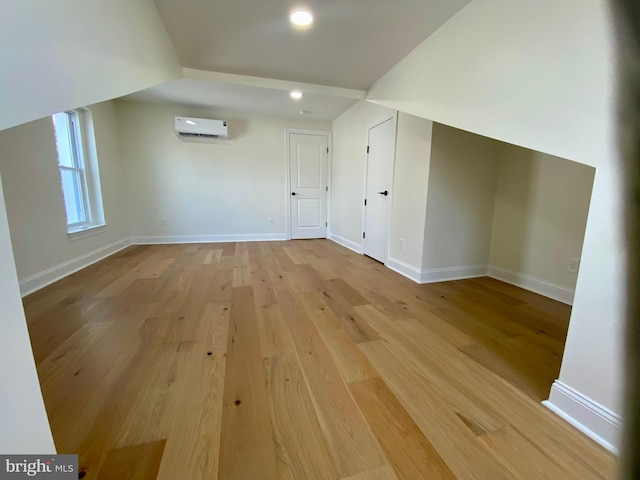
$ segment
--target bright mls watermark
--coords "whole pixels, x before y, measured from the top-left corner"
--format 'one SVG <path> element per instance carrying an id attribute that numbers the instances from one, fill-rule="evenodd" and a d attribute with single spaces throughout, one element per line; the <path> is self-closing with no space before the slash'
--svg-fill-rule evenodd
<path id="1" fill-rule="evenodd" d="M 38 479 L 59 480 L 78 480 L 78 455 L 0 455 L 0 480 Z"/>

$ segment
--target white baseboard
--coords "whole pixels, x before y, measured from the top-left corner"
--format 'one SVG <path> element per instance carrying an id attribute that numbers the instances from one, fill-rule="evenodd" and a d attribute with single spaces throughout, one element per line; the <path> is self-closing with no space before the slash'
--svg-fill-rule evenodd
<path id="1" fill-rule="evenodd" d="M 41 289 L 55 282 L 122 250 L 131 244 L 131 239 L 127 238 L 113 243 L 50 268 L 22 279 L 19 281 L 20 291 L 22 297 Z"/>
<path id="2" fill-rule="evenodd" d="M 20 280 L 19 284 L 22 297 L 32 293 L 120 251 L 130 245 L 163 244 L 196 243 L 236 242 L 251 241 L 272 241 L 287 240 L 287 235 L 283 234 L 248 234 L 226 235 L 203 235 L 181 236 L 152 236 L 127 238 L 75 258 Z"/>
<path id="3" fill-rule="evenodd" d="M 268 233 L 263 234 L 240 234 L 218 235 L 191 235 L 169 236 L 147 236 L 133 237 L 132 243 L 138 245 L 164 244 L 210 243 L 243 242 L 266 241 L 283 241 L 287 240 L 287 233 L 282 233 L 274 234 Z"/>
<path id="4" fill-rule="evenodd" d="M 359 254 L 362 254 L 362 245 L 352 241 L 340 236 L 333 233 L 329 233 L 327 238 Z"/>
<path id="5" fill-rule="evenodd" d="M 418 283 L 422 284 L 449 281 L 486 276 L 487 272 L 487 265 L 478 265 L 462 266 L 422 270 L 414 266 L 394 258 L 387 259 L 387 267 Z"/>
<path id="6" fill-rule="evenodd" d="M 622 431 L 622 421 L 621 417 L 557 379 L 552 386 L 549 400 L 543 401 L 542 404 L 599 444 L 616 455 L 619 455 Z"/>
<path id="7" fill-rule="evenodd" d="M 487 275 L 487 265 L 470 265 L 468 266 L 462 266 L 442 268 L 422 270 L 420 279 L 420 283 L 431 283 L 464 279 L 471 278 L 482 277 Z"/>
<path id="8" fill-rule="evenodd" d="M 489 265 L 488 270 L 488 276 L 553 299 L 569 305 L 573 305 L 575 290 L 535 277 L 516 272 L 493 265 Z"/>
<path id="9" fill-rule="evenodd" d="M 390 269 L 412 280 L 417 283 L 421 283 L 421 277 L 422 271 L 416 267 L 394 258 L 389 257 L 387 260 L 386 266 Z"/>

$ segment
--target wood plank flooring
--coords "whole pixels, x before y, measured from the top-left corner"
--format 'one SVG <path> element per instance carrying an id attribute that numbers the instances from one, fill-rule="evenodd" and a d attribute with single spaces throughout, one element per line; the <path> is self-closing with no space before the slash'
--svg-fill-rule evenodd
<path id="1" fill-rule="evenodd" d="M 77 453 L 85 479 L 239 480 L 538 479 L 614 479 L 617 459 L 541 406 L 559 370 L 570 311 L 567 306 L 489 278 L 417 286 L 376 262 L 326 240 L 280 242 L 138 246 L 127 249 L 23 299 L 43 394 L 58 452 Z"/>

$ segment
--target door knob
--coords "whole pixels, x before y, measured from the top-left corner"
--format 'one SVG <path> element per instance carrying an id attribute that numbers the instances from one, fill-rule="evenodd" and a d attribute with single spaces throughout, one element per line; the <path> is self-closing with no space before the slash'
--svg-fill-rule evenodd
<path id="1" fill-rule="evenodd" d="M 291 195 L 294 196 L 297 194 L 294 192 L 292 192 Z"/>
<path id="2" fill-rule="evenodd" d="M 388 191 L 386 190 L 382 192 L 378 192 L 378 194 L 380 194 L 386 196 L 388 195 Z"/>

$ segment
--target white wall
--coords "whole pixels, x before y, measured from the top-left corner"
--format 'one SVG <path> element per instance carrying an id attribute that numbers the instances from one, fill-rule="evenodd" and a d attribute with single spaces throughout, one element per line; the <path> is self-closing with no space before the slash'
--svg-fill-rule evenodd
<path id="1" fill-rule="evenodd" d="M 538 1 L 474 0 L 394 67 L 370 89 L 366 100 L 496 139 L 585 163 L 600 163 L 610 155 L 614 65 L 611 49 L 611 28 L 608 22 L 605 0 L 542 0 Z M 592 136 L 584 137 L 583 132 L 592 132 Z"/>
<path id="2" fill-rule="evenodd" d="M 151 0 L 29 0 L 3 0 L 0 5 L 0 63 L 2 67 L 0 74 L 0 130 L 61 111 L 111 99 L 181 77 L 181 68 L 170 40 L 155 6 Z"/>
<path id="3" fill-rule="evenodd" d="M 432 122 L 419 117 L 403 113 L 397 115 L 394 173 L 391 208 L 389 253 L 387 266 L 418 281 L 422 265 L 424 228 L 431 149 Z M 357 251 L 361 251 L 364 189 L 366 173 L 368 130 L 382 122 L 396 115 L 395 111 L 362 101 L 353 106 L 333 122 L 333 142 L 331 238 Z M 400 239 L 404 240 L 404 250 L 400 246 Z"/>
<path id="4" fill-rule="evenodd" d="M 603 164 L 596 169 L 594 184 L 585 235 L 580 272 L 578 276 L 571 319 L 557 388 L 552 387 L 550 403 L 574 418 L 585 417 L 580 421 L 615 448 L 620 446 L 620 420 L 623 408 L 624 358 L 624 320 L 626 296 L 625 271 L 626 267 L 624 238 L 621 232 L 623 224 L 620 194 L 623 189 L 619 164 L 609 165 Z M 577 392 L 594 401 L 597 405 L 587 404 L 582 410 L 572 404 L 580 399 L 569 398 L 559 390 L 564 386 L 570 387 L 571 394 Z M 597 417 L 592 421 L 604 424 L 601 428 L 589 424 L 591 415 L 588 408 L 594 408 Z M 612 161 L 617 161 L 617 154 L 611 154 L 608 158 Z"/>
<path id="5" fill-rule="evenodd" d="M 67 234 L 65 211 L 57 162 L 57 155 L 52 120 L 48 117 L 0 132 L 0 171 L 3 179 L 5 199 L 16 265 L 19 279 L 29 290 L 31 286 L 42 286 L 41 280 L 54 278 L 41 273 L 93 252 L 126 240 L 129 235 L 122 160 L 117 132 L 117 122 L 114 102 L 107 102 L 88 107 L 92 111 L 105 217 L 107 226 L 94 236 L 70 241 Z M 63 267 L 57 275 L 66 274 Z"/>
<path id="6" fill-rule="evenodd" d="M 344 113 L 333 122 L 332 190 L 331 233 L 338 236 L 340 241 L 347 242 L 352 248 L 359 249 L 361 245 L 364 190 L 367 138 L 369 128 L 395 115 L 395 111 L 365 102 L 361 100 Z"/>
<path id="7" fill-rule="evenodd" d="M 605 411 L 620 412 L 622 372 L 621 336 L 624 305 L 623 250 L 619 198 L 621 186 L 613 135 L 613 62 L 611 32 L 604 0 L 542 0 L 523 2 L 504 0 L 474 0 L 373 86 L 368 99 L 386 106 L 466 130 L 597 167 L 574 308 L 560 378 L 564 385 L 605 407 Z M 0 7 L 0 40 L 4 46 L 19 43 L 20 48 L 5 48 L 0 54 L 3 67 L 0 77 L 0 129 L 36 119 L 54 112 L 104 100 L 178 77 L 180 72 L 167 35 L 150 0 L 46 1 L 7 0 Z M 2 335 L 18 351 L 2 348 L 2 360 L 19 371 L 32 368 L 18 296 L 4 221 L 0 218 L 0 253 L 4 264 L 0 304 L 6 313 L 8 336 Z M 344 212 L 334 208 L 336 227 L 345 237 L 359 242 L 357 204 L 348 200 L 361 195 L 364 173 L 360 162 L 340 162 L 335 195 L 346 208 Z M 341 135 L 340 158 L 362 158 L 364 142 L 357 138 L 367 131 L 347 123 L 378 107 L 358 103 L 356 113 L 345 114 L 333 123 Z M 34 375 L 20 376 L 30 393 L 2 398 L 1 421 L 30 413 L 29 401 L 39 402 Z M 39 441 L 48 442 L 41 416 L 34 415 L 29 451 Z M 576 418 L 580 405 L 564 404 L 561 408 Z M 3 439 L 14 437 L 9 430 L 2 430 Z M 157 220 L 158 211 L 148 213 Z"/>
<path id="8" fill-rule="evenodd" d="M 486 266 L 489 255 L 491 236 L 491 228 L 497 180 L 499 144 L 493 140 L 435 123 L 433 133 L 425 229 L 423 270 L 480 266 Z"/>
<path id="9" fill-rule="evenodd" d="M 13 258 L 2 188 L 0 183 L 0 304 L 2 311 L 0 318 L 0 363 L 4 366 L 0 381 L 0 446 L 0 451 L 4 454 L 21 454 L 25 453 L 48 454 L 56 452 L 49 426 L 30 345 L 29 337 L 19 292 L 15 264 Z"/>
<path id="10" fill-rule="evenodd" d="M 6 0 L 0 3 L 0 42 L 5 48 L 0 49 L 0 130 L 38 119 L 53 113 L 110 99 L 158 84 L 181 76 L 181 69 L 174 50 L 157 11 L 151 0 L 62 0 L 54 2 L 46 0 Z M 12 366 L 12 373 L 19 376 L 14 389 L 4 389 L 0 406 L 1 450 L 8 452 L 15 447 L 23 453 L 52 450 L 51 436 L 41 405 L 41 396 L 33 368 L 32 352 L 26 336 L 26 327 L 21 307 L 9 240 L 5 230 L 0 235 L 0 253 L 2 257 L 0 307 L 3 312 L 2 348 L 0 352 L 0 362 Z M 15 431 L 16 422 L 26 418 L 23 431 Z M 5 228 L 3 200 L 0 206 L 1 226 Z"/>
<path id="11" fill-rule="evenodd" d="M 286 174 L 285 161 L 285 127 L 330 131 L 332 126 L 327 122 L 296 119 L 291 120 L 234 114 L 124 101 L 119 101 L 118 114 L 122 146 L 126 161 L 127 194 L 132 236 L 152 241 L 185 241 L 237 239 L 254 237 L 273 238 L 286 236 L 286 203 L 289 198 L 286 186 L 280 179 Z M 181 139 L 175 134 L 174 119 L 175 115 L 228 119 L 230 138 L 226 140 Z M 270 226 L 268 219 L 274 217 L 275 224 Z M 167 219 L 167 226 L 161 225 L 162 219 Z"/>
<path id="12" fill-rule="evenodd" d="M 614 74 L 613 31 L 605 0 L 544 0 L 517 2 L 506 0 L 474 0 L 387 73 L 369 92 L 367 99 L 372 102 L 486 136 L 593 166 L 597 168 L 573 310 L 560 378 L 561 383 L 577 394 L 559 409 L 574 419 L 583 414 L 581 423 L 599 431 L 615 444 L 618 440 L 598 426 L 599 419 L 608 416 L 615 420 L 622 410 L 622 337 L 625 289 L 624 268 L 624 248 L 620 202 L 621 183 L 614 131 Z M 558 406 L 558 401 L 552 390 L 551 403 Z M 597 404 L 605 409 L 588 409 Z"/>
<path id="13" fill-rule="evenodd" d="M 500 152 L 500 168 L 493 221 L 490 260 L 490 265 L 518 274 L 536 278 L 572 291 L 576 288 L 577 274 L 568 272 L 568 258 L 581 258 L 582 247 L 595 171 L 592 167 L 504 143 Z"/>
<path id="14" fill-rule="evenodd" d="M 424 221 L 426 213 L 433 125 L 431 121 L 404 113 L 399 113 L 397 120 L 396 152 L 393 189 L 390 240 L 390 261 L 399 261 L 419 270 L 422 269 L 424 233 Z M 404 239 L 404 249 L 400 248 L 400 239 Z"/>

